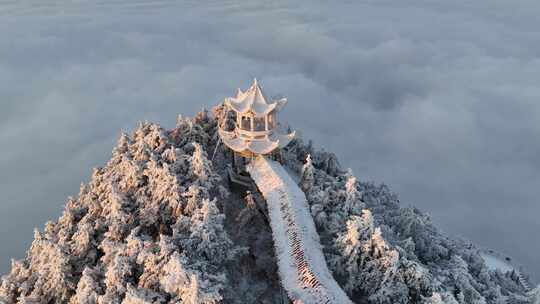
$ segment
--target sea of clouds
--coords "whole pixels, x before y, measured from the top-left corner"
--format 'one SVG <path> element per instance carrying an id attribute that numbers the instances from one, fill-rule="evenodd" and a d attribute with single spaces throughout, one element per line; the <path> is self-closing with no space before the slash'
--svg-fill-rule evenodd
<path id="1" fill-rule="evenodd" d="M 100 1 L 35 0 L 23 1 L 0 2 L 0 245 L 0 274 L 8 271 L 11 257 L 22 258 L 32 238 L 32 229 L 58 217 L 68 195 L 76 195 L 80 183 L 88 180 L 92 167 L 104 165 L 121 130 L 128 131 L 140 120 L 156 121 L 167 127 L 174 126 L 177 113 L 192 115 L 203 107 L 211 107 L 234 93 L 236 87 L 246 88 L 256 76 L 269 96 L 288 96 L 289 104 L 281 117 L 318 146 L 337 153 L 344 167 L 351 167 L 360 179 L 386 183 L 400 195 L 403 205 L 413 205 L 430 214 L 437 226 L 450 235 L 464 237 L 478 244 L 507 253 L 521 263 L 536 279 L 540 279 L 540 203 L 540 17 L 539 1 L 384 1 L 210 1 L 122 0 Z"/>

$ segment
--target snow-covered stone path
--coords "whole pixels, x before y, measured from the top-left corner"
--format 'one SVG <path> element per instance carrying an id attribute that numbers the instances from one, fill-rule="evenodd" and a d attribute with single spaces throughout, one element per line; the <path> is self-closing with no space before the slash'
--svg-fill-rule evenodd
<path id="1" fill-rule="evenodd" d="M 341 304 L 352 303 L 333 278 L 327 266 L 305 195 L 296 183 L 279 163 L 259 156 L 248 167 L 248 171 L 265 198 L 267 202 L 275 249 L 278 260 L 279 273 L 283 286 L 294 303 L 337 303 Z"/>

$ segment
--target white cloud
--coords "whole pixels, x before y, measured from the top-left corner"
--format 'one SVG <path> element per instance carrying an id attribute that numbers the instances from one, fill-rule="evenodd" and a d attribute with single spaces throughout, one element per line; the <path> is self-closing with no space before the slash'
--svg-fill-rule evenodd
<path id="1" fill-rule="evenodd" d="M 177 112 L 190 115 L 203 106 L 210 107 L 233 92 L 235 87 L 248 85 L 252 77 L 259 77 L 269 94 L 287 94 L 291 102 L 283 116 L 316 143 L 336 152 L 360 177 L 388 182 L 400 195 L 404 204 L 415 204 L 431 214 L 448 233 L 462 235 L 484 245 L 511 253 L 540 275 L 536 254 L 540 249 L 540 242 L 531 242 L 526 231 L 537 231 L 540 227 L 533 215 L 538 214 L 539 150 L 540 69 L 539 4 L 534 1 L 507 2 L 429 1 L 362 1 L 327 4 L 310 2 L 292 4 L 282 1 L 260 4 L 227 1 L 204 4 L 167 1 L 123 1 L 98 3 L 91 1 L 28 1 L 23 4 L 0 4 L 0 84 L 0 147 L 0 190 L 5 198 L 0 205 L 0 239 L 30 240 L 32 227 L 57 216 L 66 195 L 75 193 L 81 180 L 86 180 L 92 166 L 103 164 L 120 129 L 129 129 L 139 120 L 153 120 L 172 126 Z M 21 256 L 26 245 L 17 240 L 11 248 L 0 248 L 0 269 L 7 269 L 8 256 Z M 32 214 L 27 220 L 11 221 L 25 213 Z"/>

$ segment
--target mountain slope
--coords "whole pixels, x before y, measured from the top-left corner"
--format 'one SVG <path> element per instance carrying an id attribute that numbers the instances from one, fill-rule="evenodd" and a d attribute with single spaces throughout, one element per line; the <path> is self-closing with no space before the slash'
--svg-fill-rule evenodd
<path id="1" fill-rule="evenodd" d="M 167 131 L 154 124 L 142 123 L 131 136 L 122 135 L 109 162 L 102 168 L 95 169 L 88 185 L 83 185 L 77 198 L 69 199 L 62 215 L 56 222 L 48 222 L 42 232 L 36 231 L 34 240 L 24 260 L 13 262 L 11 272 L 1 279 L 0 299 L 7 303 L 281 303 L 282 297 L 273 249 L 271 232 L 263 213 L 256 207 L 265 205 L 260 193 L 245 193 L 228 185 L 226 178 L 226 169 L 231 153 L 219 145 L 212 160 L 217 141 L 215 116 L 202 111 L 194 118 L 179 118 L 176 128 Z M 473 244 L 451 239 L 439 233 L 426 215 L 411 207 L 404 208 L 386 186 L 360 182 L 350 173 L 342 170 L 333 154 L 317 151 L 310 145 L 297 138 L 283 152 L 284 166 L 300 175 L 300 184 L 306 194 L 330 271 L 355 303 L 503 303 L 508 299 L 518 301 L 526 299 L 525 291 L 514 274 L 489 271 Z"/>

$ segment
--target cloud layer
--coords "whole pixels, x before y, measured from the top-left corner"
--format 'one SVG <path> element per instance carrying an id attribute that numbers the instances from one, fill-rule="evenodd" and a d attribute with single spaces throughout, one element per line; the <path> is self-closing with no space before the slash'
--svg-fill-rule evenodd
<path id="1" fill-rule="evenodd" d="M 536 278 L 540 278 L 540 242 L 534 233 L 540 230 L 538 198 L 540 178 L 540 85 L 540 20 L 540 5 L 535 1 L 508 2 L 430 1 L 350 1 L 337 3 L 299 2 L 246 3 L 238 1 L 211 1 L 207 3 L 139 0 L 138 1 L 55 1 L 0 4 L 0 106 L 0 193 L 0 244 L 0 273 L 7 271 L 10 257 L 21 258 L 31 238 L 32 228 L 58 216 L 67 195 L 76 195 L 79 183 L 88 179 L 90 167 L 104 164 L 121 129 L 128 130 L 140 120 L 155 120 L 170 128 L 175 122 L 175 113 L 192 114 L 204 106 L 210 107 L 233 93 L 236 86 L 246 87 L 254 76 L 260 78 L 267 94 L 288 96 L 290 102 L 283 117 L 317 145 L 337 153 L 345 166 L 351 167 L 360 178 L 388 183 L 400 196 L 405 205 L 412 204 L 431 214 L 437 225 L 447 232 L 510 254 L 524 264 Z"/>

